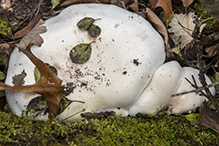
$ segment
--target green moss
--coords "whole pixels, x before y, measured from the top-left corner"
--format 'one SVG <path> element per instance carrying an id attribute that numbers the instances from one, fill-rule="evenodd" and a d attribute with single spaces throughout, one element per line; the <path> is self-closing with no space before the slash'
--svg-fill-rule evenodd
<path id="1" fill-rule="evenodd" d="M 195 3 L 194 3 L 190 6 L 193 10 L 194 9 L 196 16 L 197 14 L 200 18 L 201 17 L 202 20 L 207 20 L 204 22 L 208 24 L 205 26 L 205 30 L 209 31 L 213 29 L 215 21 L 214 19 L 207 11 L 200 2 L 196 0 Z"/>
<path id="2" fill-rule="evenodd" d="M 154 145 L 152 146 L 161 145 L 219 145 L 219 137 L 217 133 L 209 129 L 203 130 L 197 128 L 192 126 L 184 117 L 166 116 L 159 118 L 149 118 L 131 117 L 121 118 L 109 117 L 106 119 L 97 120 L 99 119 L 93 119 L 88 121 L 66 121 L 50 126 L 55 121 L 38 121 L 31 118 L 25 117 L 19 117 L 5 113 L 1 112 L 0 115 L 0 143 L 4 145 L 41 145 L 39 146 L 48 145 L 110 145 Z"/>

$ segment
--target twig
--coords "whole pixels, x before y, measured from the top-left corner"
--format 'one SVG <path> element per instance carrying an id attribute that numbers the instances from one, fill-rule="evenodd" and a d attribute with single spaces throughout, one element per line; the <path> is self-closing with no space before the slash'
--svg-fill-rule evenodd
<path id="1" fill-rule="evenodd" d="M 213 86 L 219 85 L 219 81 L 216 82 L 205 86 L 206 87 L 202 86 L 203 87 L 194 87 L 194 83 L 193 85 L 186 77 L 185 79 L 195 88 L 196 88 L 196 89 L 184 92 L 171 95 L 171 97 L 173 97 L 182 95 L 195 92 L 197 94 L 203 90 L 205 90 L 206 88 L 215 87 Z"/>
<path id="2" fill-rule="evenodd" d="M 35 21 L 36 23 L 37 16 L 39 12 L 40 7 L 43 1 L 44 0 L 40 0 L 40 1 L 35 10 L 34 9 L 34 13 L 36 10 L 36 13 L 32 15 L 35 15 L 35 17 L 31 28 L 32 30 L 35 25 Z"/>
<path id="3" fill-rule="evenodd" d="M 206 93 L 206 97 L 210 100 L 216 109 L 216 111 L 219 111 L 219 106 L 217 102 L 211 93 L 209 89 L 208 87 L 207 89 L 207 85 L 204 74 L 205 72 L 204 67 L 204 63 L 202 57 L 203 53 L 202 52 L 203 46 L 198 44 L 197 45 L 197 59 L 199 67 L 199 79 L 204 88 Z"/>

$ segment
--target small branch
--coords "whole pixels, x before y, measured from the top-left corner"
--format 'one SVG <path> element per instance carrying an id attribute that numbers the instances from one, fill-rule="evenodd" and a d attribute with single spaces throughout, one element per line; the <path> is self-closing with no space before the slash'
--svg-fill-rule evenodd
<path id="1" fill-rule="evenodd" d="M 204 62 L 202 58 L 203 52 L 202 54 L 203 50 L 202 52 L 203 47 L 202 49 L 203 46 L 198 44 L 196 44 L 197 48 L 196 50 L 197 52 L 197 58 L 199 69 L 199 79 L 204 88 L 206 93 L 206 97 L 210 100 L 216 109 L 216 111 L 219 111 L 219 106 L 217 102 L 211 93 L 209 89 L 208 87 L 207 89 L 207 85 L 204 74 L 205 72 L 204 66 Z"/>
<path id="2" fill-rule="evenodd" d="M 191 86 L 195 88 L 196 89 L 188 91 L 175 94 L 171 95 L 171 97 L 179 96 L 182 95 L 195 92 L 197 94 L 200 92 L 205 95 L 206 94 L 201 91 L 204 90 L 207 88 L 209 89 L 211 87 L 215 87 L 213 86 L 219 85 L 219 81 L 216 82 L 209 85 L 207 85 L 204 87 L 205 86 L 200 87 L 196 86 L 192 83 L 191 84 L 191 80 L 190 82 L 187 78 L 185 78 L 191 85 Z"/>

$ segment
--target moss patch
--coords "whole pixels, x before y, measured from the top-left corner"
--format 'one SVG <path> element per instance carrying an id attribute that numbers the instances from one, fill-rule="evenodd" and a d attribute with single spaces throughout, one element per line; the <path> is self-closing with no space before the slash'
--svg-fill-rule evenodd
<path id="1" fill-rule="evenodd" d="M 200 2 L 196 0 L 195 3 L 194 3 L 190 6 L 193 10 L 194 8 L 195 13 L 200 17 L 202 17 L 200 18 L 206 22 L 204 23 L 208 23 L 207 24 L 204 29 L 207 31 L 209 31 L 213 29 L 215 21 L 214 19 L 207 11 Z"/>
<path id="2" fill-rule="evenodd" d="M 87 121 L 66 121 L 50 126 L 55 121 L 38 121 L 34 119 L 26 117 L 19 117 L 5 113 L 1 112 L 0 115 L 0 143 L 4 145 L 41 145 L 39 146 L 48 145 L 219 145 L 219 137 L 217 133 L 209 129 L 203 130 L 197 128 L 192 126 L 184 117 L 166 116 L 159 118 L 149 118 L 131 117 L 121 118 L 109 117 L 105 119 L 97 120 L 99 119 L 94 119 Z"/>

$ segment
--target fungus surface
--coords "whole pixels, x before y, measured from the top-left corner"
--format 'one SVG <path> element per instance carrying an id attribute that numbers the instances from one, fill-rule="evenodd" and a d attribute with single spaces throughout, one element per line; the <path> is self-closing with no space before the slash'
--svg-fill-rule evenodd
<path id="1" fill-rule="evenodd" d="M 155 114 L 162 106 L 171 105 L 168 113 L 181 113 L 193 110 L 203 102 L 205 98 L 198 95 L 190 94 L 173 98 L 171 95 L 191 88 L 184 78 L 193 75 L 197 78 L 197 70 L 189 68 L 181 68 L 177 62 L 172 62 L 162 65 L 165 59 L 164 44 L 162 37 L 157 32 L 145 19 L 138 15 L 113 5 L 99 4 L 80 4 L 73 5 L 65 9 L 57 16 L 46 21 L 47 33 L 40 34 L 44 41 L 41 47 L 36 46 L 32 46 L 31 50 L 36 56 L 44 62 L 55 68 L 58 77 L 63 81 L 61 85 L 74 89 L 62 98 L 66 99 L 62 103 L 68 106 L 63 108 L 57 117 L 59 119 L 64 119 L 83 109 L 87 112 L 94 112 L 115 111 L 117 115 L 124 116 L 130 115 L 134 116 L 138 113 L 148 114 L 146 113 Z M 9 85 L 13 85 L 13 77 L 22 73 L 26 73 L 23 85 L 29 85 L 35 83 L 36 79 L 36 68 L 27 57 L 16 49 L 11 53 L 7 77 L 5 83 Z M 37 94 L 35 94 L 7 91 L 6 94 L 11 111 L 19 115 L 33 104 L 35 110 L 40 108 L 41 105 L 45 106 L 45 102 L 41 103 L 37 98 L 43 99 Z M 95 19 L 86 27 L 84 32 L 78 27 L 78 23 L 87 18 Z M 44 112 L 36 111 L 37 117 L 40 120 L 49 118 L 45 108 Z M 82 119 L 80 113 L 70 118 L 73 120 Z M 98 28 L 94 35 L 86 30 L 92 29 L 93 31 Z M 86 103 L 78 102 L 70 102 L 74 100 L 82 101 Z M 187 101 L 191 98 L 195 100 Z M 39 101 L 35 105 L 34 101 Z"/>

